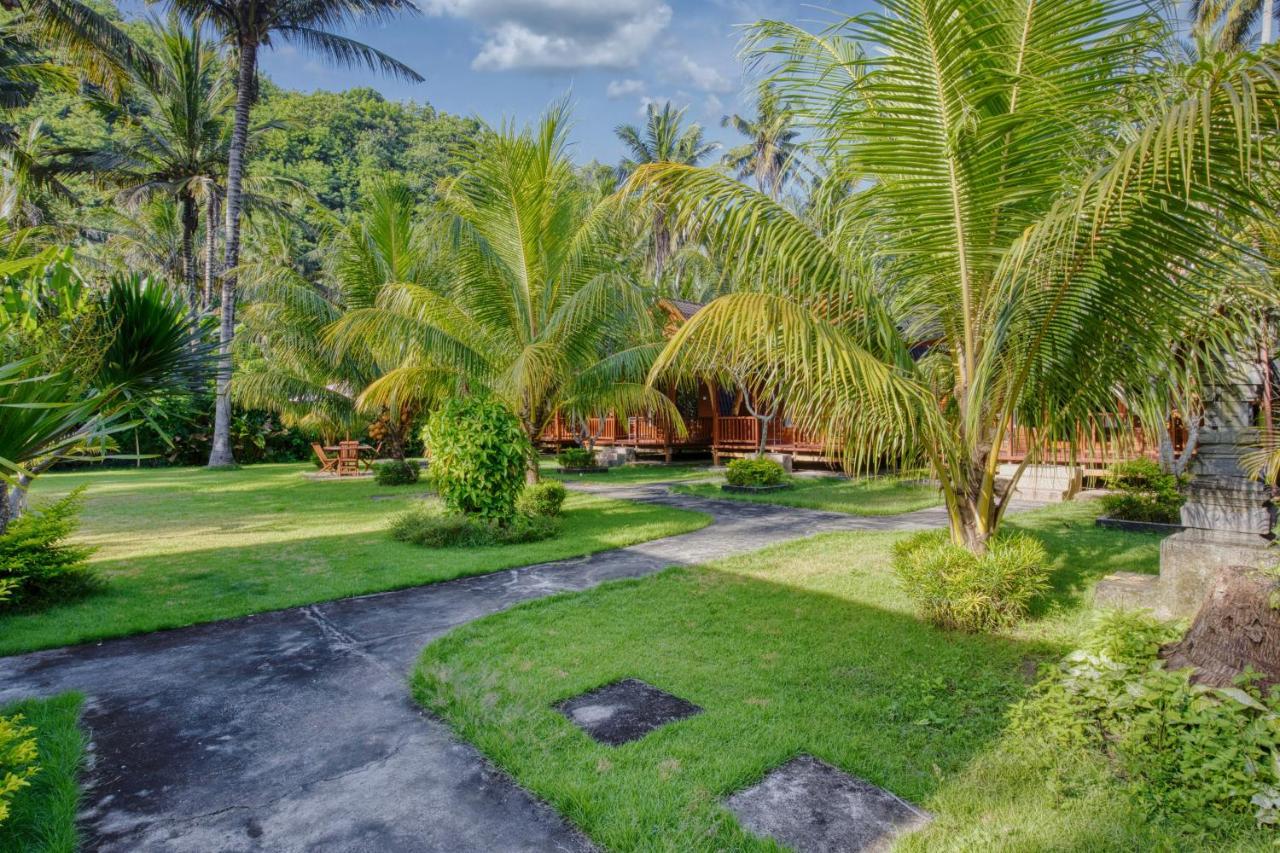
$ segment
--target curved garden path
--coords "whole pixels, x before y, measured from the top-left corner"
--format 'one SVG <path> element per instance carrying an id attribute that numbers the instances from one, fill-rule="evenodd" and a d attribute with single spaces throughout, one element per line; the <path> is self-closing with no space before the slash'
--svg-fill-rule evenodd
<path id="1" fill-rule="evenodd" d="M 534 851 L 591 849 L 588 842 L 546 805 L 533 798 L 412 701 L 405 678 L 422 647 L 451 628 L 530 599 L 657 571 L 670 565 L 702 562 L 825 531 L 910 529 L 942 525 L 945 518 L 940 508 L 889 517 L 861 517 L 670 494 L 662 484 L 590 489 L 591 492 L 708 512 L 715 522 L 698 531 L 586 557 L 157 633 L 0 659 L 0 702 L 75 689 L 87 695 L 85 722 L 93 738 L 81 821 L 86 849 L 106 851 Z"/>

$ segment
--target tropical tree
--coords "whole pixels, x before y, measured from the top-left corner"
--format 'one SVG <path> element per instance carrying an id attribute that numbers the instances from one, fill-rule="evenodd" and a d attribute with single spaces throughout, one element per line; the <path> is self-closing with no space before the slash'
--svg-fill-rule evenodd
<path id="1" fill-rule="evenodd" d="M 22 512 L 31 480 L 61 459 L 106 455 L 112 435 L 134 426 L 148 401 L 190 381 L 206 351 L 194 343 L 197 332 L 183 306 L 164 285 L 134 276 L 116 276 L 102 294 L 91 294 L 65 259 L 48 254 L 0 264 L 5 305 L 30 305 L 31 311 L 0 310 L 0 337 L 22 336 L 26 356 L 0 363 L 0 533 Z"/>
<path id="2" fill-rule="evenodd" d="M 1213 45 L 1219 49 L 1239 49 L 1246 46 L 1254 36 L 1255 27 L 1260 27 L 1257 37 L 1262 45 L 1272 44 L 1277 11 L 1274 0 L 1190 0 L 1189 11 L 1195 33 L 1210 38 Z"/>
<path id="3" fill-rule="evenodd" d="M 1178 88 L 1163 87 L 1166 22 L 1119 0 L 1085 3 L 1074 0 L 885 0 L 883 11 L 850 19 L 818 35 L 778 21 L 756 24 L 753 42 L 763 59 L 777 61 L 772 79 L 848 192 L 832 197 L 833 212 L 819 228 L 755 190 L 711 170 L 669 165 L 643 167 L 630 188 L 649 187 L 678 204 L 679 216 L 740 271 L 745 291 L 718 298 L 680 328 L 650 375 L 722 375 L 732 366 L 751 365 L 762 399 L 782 399 L 797 426 L 824 436 L 851 469 L 917 459 L 928 462 L 941 484 L 954 541 L 980 553 L 996 531 L 1026 463 L 1002 478 L 997 448 L 1012 425 L 1029 430 L 1034 443 L 1070 438 L 1091 413 L 1114 410 L 1116 386 L 1134 383 L 1146 360 L 1133 356 L 1165 350 L 1217 296 L 1216 278 L 1196 274 L 1221 263 L 1222 234 L 1263 213 L 1257 178 L 1280 121 L 1276 58 L 1239 55 L 1185 70 Z"/>
<path id="4" fill-rule="evenodd" d="M 698 165 L 718 147 L 717 143 L 706 141 L 703 130 L 699 124 L 684 125 L 686 109 L 676 109 L 669 101 L 660 107 L 653 103 L 647 104 L 645 126 L 641 128 L 631 125 L 619 125 L 614 132 L 628 150 L 629 156 L 623 159 L 617 170 L 620 181 L 624 180 L 642 166 L 663 163 L 668 163 L 692 166 Z M 660 200 L 651 199 L 652 264 L 656 278 L 660 278 L 670 257 L 678 248 L 666 207 Z"/>
<path id="5" fill-rule="evenodd" d="M 731 127 L 749 140 L 730 149 L 722 157 L 722 162 L 734 170 L 740 179 L 753 179 L 758 190 L 778 200 L 785 186 L 799 169 L 799 153 L 798 134 L 791 114 L 773 86 L 762 84 L 758 91 L 756 116 L 750 119 L 737 114 L 723 116 L 722 127 Z"/>
<path id="6" fill-rule="evenodd" d="M 532 441 L 558 412 L 572 418 L 583 413 L 653 411 L 680 423 L 670 400 L 645 386 L 642 378 L 657 349 L 657 332 L 633 266 L 606 236 L 617 206 L 586 191 L 565 152 L 567 109 L 562 103 L 552 108 L 535 128 L 502 127 L 466 156 L 462 173 L 442 187 L 439 214 L 449 236 L 440 267 L 449 273 L 439 284 L 402 281 L 418 264 L 416 253 L 395 253 L 401 273 L 378 272 L 368 307 L 352 307 L 334 325 L 332 337 L 343 352 L 365 352 L 382 364 L 395 364 L 365 396 L 373 399 L 406 398 L 425 389 L 485 390 L 507 403 Z M 620 340 L 642 341 L 616 350 L 609 343 Z M 623 331 L 649 323 L 648 333 Z"/>
<path id="7" fill-rule="evenodd" d="M 223 466 L 235 464 L 230 442 L 232 359 L 232 345 L 235 329 L 236 270 L 239 261 L 242 196 L 251 107 L 257 96 L 257 59 L 259 49 L 278 39 L 316 51 L 329 60 L 344 65 L 363 65 L 419 83 L 423 78 L 406 65 L 369 46 L 332 31 L 359 20 L 384 21 L 401 12 L 416 11 L 411 0 L 211 0 L 170 0 L 170 5 L 193 22 L 202 21 L 217 30 L 237 58 L 236 98 L 229 150 L 225 204 L 226 229 L 214 430 L 209 466 Z"/>

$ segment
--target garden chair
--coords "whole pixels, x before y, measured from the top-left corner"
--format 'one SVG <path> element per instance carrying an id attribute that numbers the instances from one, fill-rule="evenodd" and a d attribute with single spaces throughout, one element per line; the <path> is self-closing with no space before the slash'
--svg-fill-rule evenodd
<path id="1" fill-rule="evenodd" d="M 320 473 L 336 473 L 338 462 L 336 458 L 328 456 L 322 446 L 317 443 L 312 443 L 311 447 L 317 458 L 321 464 Z"/>
<path id="2" fill-rule="evenodd" d="M 360 446 L 358 441 L 341 441 L 339 445 L 339 455 L 337 461 L 337 473 L 339 477 L 350 475 L 355 476 L 359 475 L 360 453 Z"/>

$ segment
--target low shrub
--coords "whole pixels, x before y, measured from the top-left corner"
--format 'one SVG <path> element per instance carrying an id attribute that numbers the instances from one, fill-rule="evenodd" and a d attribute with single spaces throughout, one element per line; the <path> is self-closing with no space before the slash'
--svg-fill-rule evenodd
<path id="1" fill-rule="evenodd" d="M 1114 773 L 1130 789 L 1135 801 L 1156 819 L 1204 842 L 1225 841 L 1251 823 L 1280 824 L 1280 694 L 1265 696 L 1246 678 L 1233 688 L 1217 689 L 1190 684 L 1190 670 L 1169 672 L 1158 658 L 1159 647 L 1178 638 L 1177 626 L 1159 622 L 1146 613 L 1111 612 L 1101 615 L 1086 633 L 1081 647 L 1052 669 L 1010 716 L 1015 730 L 1054 749 L 1089 748 L 1106 757 Z"/>
<path id="2" fill-rule="evenodd" d="M 66 599 L 87 592 L 99 584 L 98 576 L 86 562 L 93 549 L 66 544 L 66 540 L 76 530 L 83 492 L 83 487 L 61 499 L 31 510 L 9 524 L 4 534 L 0 534 L 0 585 L 8 595 L 8 603 L 25 606 L 37 605 Z"/>
<path id="3" fill-rule="evenodd" d="M 517 503 L 517 511 L 522 516 L 555 518 L 561 515 L 564 502 L 567 496 L 567 491 L 564 485 L 558 481 L 548 480 L 526 486 Z"/>
<path id="4" fill-rule="evenodd" d="M 423 509 L 406 511 L 392 520 L 391 533 L 396 540 L 431 548 L 461 547 L 465 548 L 526 543 L 550 538 L 560 532 L 556 519 L 550 517 L 517 515 L 504 525 L 492 520 L 455 513 L 438 513 Z"/>
<path id="5" fill-rule="evenodd" d="M 916 605 L 922 617 L 939 627 L 974 632 L 994 630 L 1013 624 L 1025 615 L 1031 601 L 1047 589 L 1047 552 L 1036 538 L 1019 533 L 998 536 L 989 542 L 987 553 L 981 556 L 951 542 L 945 532 L 927 532 L 906 539 L 895 546 L 893 564 L 904 590 Z"/>
<path id="6" fill-rule="evenodd" d="M 745 458 L 733 460 L 727 465 L 726 480 L 730 485 L 746 487 L 755 487 L 779 485 L 785 480 L 785 470 L 781 464 L 767 458 Z"/>
<path id="7" fill-rule="evenodd" d="M 10 716 L 0 716 L 0 826 L 8 818 L 12 801 L 21 790 L 30 786 L 30 779 L 40 770 L 36 764 L 37 754 L 37 745 L 34 728 L 24 724 L 24 715 L 14 714 Z"/>
<path id="8" fill-rule="evenodd" d="M 557 462 L 563 468 L 576 469 L 596 467 L 596 461 L 594 452 L 586 448 L 578 447 L 568 447 L 561 450 L 557 455 Z"/>
<path id="9" fill-rule="evenodd" d="M 529 440 L 516 417 L 499 401 L 484 397 L 452 398 L 433 414 L 424 432 L 424 440 L 430 461 L 429 477 L 450 512 L 505 522 L 515 515 L 515 504 L 523 489 L 528 466 L 534 455 Z"/>
<path id="10" fill-rule="evenodd" d="M 1148 459 L 1138 459 L 1113 465 L 1107 472 L 1106 484 L 1114 493 L 1103 496 L 1102 503 L 1108 516 L 1123 520 L 1174 524 L 1180 521 L 1180 510 L 1186 499 L 1180 490 L 1185 480 L 1163 471 L 1156 462 Z"/>
<path id="11" fill-rule="evenodd" d="M 379 485 L 390 486 L 412 485 L 418 482 L 420 474 L 419 465 L 402 460 L 390 460 L 381 462 L 375 464 L 374 469 L 376 481 Z"/>

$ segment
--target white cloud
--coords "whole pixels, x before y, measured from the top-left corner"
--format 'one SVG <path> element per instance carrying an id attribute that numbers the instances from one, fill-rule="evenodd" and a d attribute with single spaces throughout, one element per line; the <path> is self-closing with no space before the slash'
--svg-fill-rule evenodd
<path id="1" fill-rule="evenodd" d="M 670 58 L 661 63 L 662 76 L 665 81 L 689 86 L 702 92 L 727 93 L 733 89 L 733 85 L 727 76 L 712 66 L 700 64 L 685 53 Z"/>
<path id="2" fill-rule="evenodd" d="M 707 114 L 718 120 L 724 113 L 725 107 L 723 102 L 716 94 L 709 94 L 704 101 L 704 108 Z"/>
<path id="3" fill-rule="evenodd" d="M 479 24 L 485 30 L 485 39 L 471 65 L 478 70 L 609 68 L 633 68 L 671 21 L 672 11 L 668 4 L 649 0 L 426 0 L 424 8 L 428 14 L 463 18 Z"/>
<path id="4" fill-rule="evenodd" d="M 618 99 L 643 92 L 645 88 L 644 82 L 636 79 L 625 79 L 623 80 L 614 80 L 609 83 L 606 88 L 607 97 L 611 99 Z"/>

